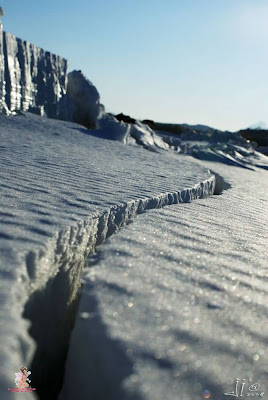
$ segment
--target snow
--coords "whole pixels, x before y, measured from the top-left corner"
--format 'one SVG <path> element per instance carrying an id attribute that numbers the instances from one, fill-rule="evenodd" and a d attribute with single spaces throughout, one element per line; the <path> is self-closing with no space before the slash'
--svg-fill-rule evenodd
<path id="1" fill-rule="evenodd" d="M 0 212 L 1 218 L 0 238 L 1 312 L 0 338 L 3 345 L 0 351 L 1 399 L 15 398 L 6 390 L 12 386 L 14 374 L 22 364 L 31 367 L 33 384 L 46 400 L 55 397 L 60 388 L 67 347 L 69 349 L 61 399 L 77 399 L 77 387 L 81 397 L 115 400 L 199 399 L 203 390 L 209 390 L 215 398 L 225 398 L 224 391 L 231 390 L 236 377 L 258 379 L 266 391 L 267 373 L 266 343 L 267 339 L 267 291 L 266 286 L 267 234 L 264 229 L 267 224 L 267 159 L 234 134 L 212 131 L 179 138 L 169 134 L 155 132 L 139 122 L 131 126 L 103 113 L 97 121 L 98 129 L 90 131 L 74 123 L 52 120 L 21 112 L 21 116 L 0 116 L 1 188 Z M 94 104 L 99 107 L 96 93 Z M 88 268 L 84 269 L 89 253 Z M 218 162 L 204 162 L 215 158 Z"/>
<path id="2" fill-rule="evenodd" d="M 236 378 L 260 382 L 262 391 L 267 393 L 267 231 L 267 180 L 268 158 L 236 133 L 224 132 L 201 125 L 181 125 L 183 133 L 179 136 L 164 132 L 155 132 L 147 125 L 137 121 L 133 124 L 119 122 L 105 111 L 96 88 L 77 70 L 67 75 L 67 61 L 3 31 L 0 22 L 0 109 L 8 115 L 11 111 L 28 109 L 36 113 L 78 122 L 90 130 L 74 123 L 47 119 L 21 112 L 17 115 L 0 117 L 1 188 L 0 209 L 0 288 L 1 304 L 0 341 L 0 399 L 14 399 L 8 388 L 12 387 L 15 373 L 21 365 L 31 366 L 33 383 L 42 399 L 56 399 L 63 383 L 60 400 L 74 400 L 77 396 L 99 400 L 196 400 L 209 394 L 216 399 L 225 399 L 224 391 L 231 391 Z M 28 393 L 30 399 L 38 398 L 36 394 Z"/>
<path id="3" fill-rule="evenodd" d="M 97 123 L 98 127 L 94 134 L 99 137 L 120 141 L 123 143 L 133 145 L 141 145 L 148 150 L 157 152 L 160 149 L 168 151 L 190 155 L 198 159 L 210 161 L 215 161 L 244 168 L 252 169 L 256 166 L 261 168 L 268 169 L 268 159 L 266 155 L 258 151 L 253 144 L 248 143 L 239 133 L 225 132 L 201 125 L 192 126 L 184 124 L 179 126 L 184 128 L 183 134 L 177 135 L 162 131 L 153 131 L 149 126 L 138 121 L 134 124 L 119 122 L 112 116 L 102 113 L 99 118 Z"/>
<path id="4" fill-rule="evenodd" d="M 268 169 L 268 157 L 257 150 L 253 144 L 248 143 L 239 133 L 228 132 L 224 132 L 208 128 L 208 130 L 202 129 L 198 131 L 188 130 L 180 135 L 174 135 L 167 132 L 156 132 L 159 137 L 170 146 L 169 150 L 173 150 L 179 148 L 181 152 L 192 156 L 198 159 L 209 161 L 215 161 L 244 168 L 252 169 L 256 166 L 261 168 Z"/>
<path id="5" fill-rule="evenodd" d="M 268 391 L 267 378 L 268 363 L 267 350 L 267 233 L 268 215 L 267 211 L 268 191 L 267 172 L 260 170 L 251 171 L 218 163 L 201 163 L 220 174 L 222 189 L 226 188 L 221 196 L 214 196 L 187 204 L 172 205 L 160 210 L 152 210 L 138 217 L 133 223 L 122 228 L 117 234 L 106 241 L 89 260 L 83 276 L 83 287 L 74 330 L 71 337 L 64 384 L 60 399 L 73 400 L 79 387 L 79 396 L 84 399 L 90 394 L 93 399 L 198 400 L 208 390 L 212 399 L 228 399 L 223 393 L 233 391 L 236 378 L 245 379 L 245 397 L 251 384 L 257 382 L 262 386 L 259 393 Z"/>
<path id="6" fill-rule="evenodd" d="M 0 397 L 4 399 L 14 398 L 7 388 L 12 386 L 14 374 L 21 365 L 31 366 L 33 386 L 44 392 L 46 398 L 52 398 L 58 379 L 53 387 L 51 381 L 60 376 L 70 332 L 75 315 L 81 274 L 88 254 L 100 243 L 137 215 L 147 210 L 211 195 L 215 186 L 215 179 L 207 169 L 174 154 L 158 149 L 158 153 L 146 151 L 141 147 L 126 146 L 121 143 L 94 137 L 89 131 L 74 123 L 51 120 L 22 112 L 19 116 L 0 117 L 1 155 L 0 182 L 1 186 L 0 213 L 1 217 L 0 242 L 1 327 L 0 334 L 2 346 L 0 351 L 1 369 Z M 34 398 L 34 394 L 29 394 L 29 398 Z"/>
<path id="7" fill-rule="evenodd" d="M 120 141 L 125 144 L 136 145 L 140 145 L 149 150 L 156 152 L 160 149 L 165 150 L 169 150 L 170 146 L 148 126 L 138 121 L 134 124 L 126 123 L 122 121 L 120 122 L 110 115 L 104 113 L 100 115 L 97 123 L 98 127 L 94 134 L 99 137 L 106 138 L 106 139 Z"/>

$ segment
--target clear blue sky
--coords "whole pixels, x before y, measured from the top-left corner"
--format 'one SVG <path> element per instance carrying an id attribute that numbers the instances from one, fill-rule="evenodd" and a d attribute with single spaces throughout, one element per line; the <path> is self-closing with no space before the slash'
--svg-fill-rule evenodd
<path id="1" fill-rule="evenodd" d="M 70 69 L 81 69 L 88 78 L 95 84 L 101 95 L 101 99 L 107 110 L 115 113 L 122 112 L 138 118 L 149 118 L 158 121 L 180 123 L 201 123 L 224 129 L 234 130 L 263 121 L 268 122 L 268 0 L 74 0 L 4 0 L 0 2 L 5 12 L 3 23 L 5 30 L 48 50 L 61 55 L 70 61 Z"/>

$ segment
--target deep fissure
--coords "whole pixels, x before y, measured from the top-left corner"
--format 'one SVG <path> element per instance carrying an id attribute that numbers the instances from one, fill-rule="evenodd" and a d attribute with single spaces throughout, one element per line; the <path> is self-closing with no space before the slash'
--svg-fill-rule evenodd
<path id="1" fill-rule="evenodd" d="M 103 213 L 86 227 L 86 223 L 76 231 L 75 239 L 79 242 L 84 228 L 88 236 L 82 259 L 71 258 L 67 251 L 73 251 L 68 245 L 75 236 L 74 229 L 70 228 L 69 232 L 59 233 L 55 250 L 58 271 L 56 275 L 48 280 L 45 287 L 33 293 L 25 306 L 23 317 L 31 321 L 31 326 L 29 333 L 36 343 L 36 351 L 31 366 L 33 384 L 36 388 L 40 400 L 56 400 L 60 392 L 64 376 L 64 367 L 68 351 L 70 335 L 75 322 L 81 287 L 81 278 L 88 256 L 94 253 L 95 249 L 122 226 L 130 222 L 138 215 L 150 209 L 155 209 L 174 204 L 188 202 L 195 199 L 208 197 L 213 194 L 217 195 L 232 187 L 215 172 L 207 181 L 199 183 L 192 188 L 173 193 L 167 193 L 157 197 L 138 200 L 111 208 Z M 65 247 L 65 253 L 59 253 Z M 76 251 L 80 249 L 78 243 Z"/>

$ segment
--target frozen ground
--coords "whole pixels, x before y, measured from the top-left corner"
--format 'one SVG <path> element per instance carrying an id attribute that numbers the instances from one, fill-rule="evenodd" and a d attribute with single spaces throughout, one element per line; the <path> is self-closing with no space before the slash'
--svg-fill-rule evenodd
<path id="1" fill-rule="evenodd" d="M 222 176 L 232 186 L 221 195 L 186 204 L 172 205 L 160 210 L 151 210 L 140 216 L 131 224 L 124 227 L 99 248 L 95 256 L 90 257 L 83 278 L 83 289 L 75 326 L 71 339 L 64 386 L 60 399 L 91 398 L 95 400 L 197 400 L 203 398 L 221 400 L 235 397 L 250 398 L 268 398 L 268 356 L 267 352 L 268 336 L 268 290 L 267 259 L 268 189 L 267 172 L 259 169 L 252 171 L 216 163 L 205 163 Z M 254 392 L 252 384 L 260 383 L 260 388 Z M 239 380 L 236 393 L 236 377 Z"/>
<path id="2" fill-rule="evenodd" d="M 1 291 L 0 360 L 0 398 L 5 400 L 21 396 L 8 391 L 8 387 L 14 387 L 14 377 L 21 365 L 25 365 L 32 370 L 32 384 L 38 389 L 42 399 L 52 400 L 61 383 L 61 371 L 75 314 L 81 273 L 87 256 L 94 248 L 124 224 L 145 210 L 179 202 L 187 202 L 192 199 L 212 195 L 214 188 L 214 177 L 207 169 L 177 155 L 159 150 L 159 154 L 147 151 L 140 147 L 126 146 L 120 143 L 89 136 L 86 130 L 75 124 L 50 120 L 27 114 L 0 118 L 0 146 L 1 162 L 0 175 L 1 187 L 0 210 L 1 221 L 0 234 L 0 287 Z"/>
<path id="3" fill-rule="evenodd" d="M 198 125 L 192 126 L 184 124 L 180 125 L 156 124 L 154 130 L 147 125 L 137 120 L 132 124 L 119 121 L 110 115 L 104 113 L 99 116 L 97 125 L 99 129 L 94 132 L 97 136 L 120 141 L 126 144 L 138 144 L 152 151 L 157 151 L 160 149 L 177 153 L 191 155 L 197 159 L 224 163 L 228 165 L 234 165 L 243 168 L 252 169 L 256 166 L 268 170 L 267 146 L 267 132 L 263 131 L 247 132 L 247 137 L 251 138 L 252 142 L 248 141 L 238 132 L 224 132 L 206 126 Z M 173 133 L 163 130 L 168 129 L 176 128 L 178 133 Z M 258 147 L 254 140 L 261 142 L 263 147 Z M 162 131 L 156 129 L 162 125 Z"/>

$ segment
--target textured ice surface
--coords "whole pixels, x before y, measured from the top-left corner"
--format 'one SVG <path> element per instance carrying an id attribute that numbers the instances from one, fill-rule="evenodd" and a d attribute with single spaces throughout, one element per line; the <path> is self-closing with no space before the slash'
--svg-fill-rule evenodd
<path id="1" fill-rule="evenodd" d="M 267 317 L 268 309 L 267 264 L 268 184 L 266 171 L 251 171 L 215 163 L 206 163 L 233 186 L 220 196 L 215 196 L 188 204 L 173 205 L 160 210 L 151 210 L 140 216 L 101 246 L 94 257 L 90 257 L 84 274 L 82 296 L 69 351 L 64 387 L 60 399 L 74 400 L 78 386 L 81 399 L 89 395 L 95 400 L 141 399 L 152 400 L 195 400 L 206 398 L 221 400 L 232 398 L 223 394 L 234 391 L 236 378 L 240 379 L 238 390 L 239 396 L 245 378 L 243 398 L 248 396 L 250 384 L 257 382 L 261 385 L 258 394 L 264 392 L 264 399 L 268 394 L 268 356 L 267 352 L 268 334 Z M 208 390 L 212 397 L 205 397 Z"/>
<path id="2" fill-rule="evenodd" d="M 27 332 L 29 325 L 26 319 L 31 321 L 30 333 L 38 345 L 32 371 L 32 383 L 40 389 L 37 383 L 41 380 L 48 389 L 57 378 L 62 357 L 66 348 L 80 282 L 80 275 L 86 258 L 89 252 L 126 222 L 145 210 L 209 195 L 214 191 L 214 178 L 207 169 L 168 153 L 158 154 L 147 151 L 140 147 L 133 147 L 110 141 L 89 136 L 87 130 L 76 124 L 47 119 L 29 114 L 0 118 L 0 149 L 1 157 L 0 180 L 1 185 L 0 214 L 1 218 L 0 239 L 1 330 L 0 369 L 1 376 L 0 399 L 12 398 L 16 395 L 6 390 L 13 385 L 14 374 L 21 365 L 29 366 L 36 346 Z M 46 398 L 52 399 L 49 394 Z"/>

